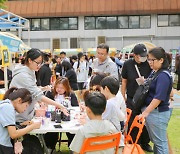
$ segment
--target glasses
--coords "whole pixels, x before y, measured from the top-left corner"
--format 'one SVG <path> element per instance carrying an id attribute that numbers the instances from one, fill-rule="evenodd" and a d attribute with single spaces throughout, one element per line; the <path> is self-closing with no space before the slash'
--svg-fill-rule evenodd
<path id="1" fill-rule="evenodd" d="M 40 63 L 34 60 L 33 60 L 37 65 L 39 67 L 43 65 L 45 63 L 41 62 Z"/>
<path id="2" fill-rule="evenodd" d="M 158 59 L 155 58 L 153 59 L 147 59 L 148 62 L 153 62 Z"/>

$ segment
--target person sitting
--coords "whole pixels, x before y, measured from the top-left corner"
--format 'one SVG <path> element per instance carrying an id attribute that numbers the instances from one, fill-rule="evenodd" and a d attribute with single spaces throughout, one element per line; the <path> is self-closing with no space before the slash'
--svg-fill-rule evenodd
<path id="1" fill-rule="evenodd" d="M 16 130 L 15 111 L 19 113 L 21 113 L 25 111 L 30 103 L 32 102 L 31 94 L 30 93 L 27 89 L 23 88 L 17 88 L 13 87 L 6 91 L 6 92 L 4 96 L 4 100 L 2 101 L 0 101 L 0 137 L 1 135 L 0 142 L 0 154 L 13 154 L 14 152 L 13 146 L 11 142 L 11 138 L 14 139 L 15 139 L 22 136 L 31 131 L 34 129 L 36 129 L 40 128 L 40 122 L 36 122 L 32 123 L 26 127 L 22 129 Z"/>
<path id="2" fill-rule="evenodd" d="M 61 77 L 56 80 L 53 91 L 47 93 L 47 97 L 65 106 L 66 107 L 70 108 L 72 106 L 78 106 L 78 102 L 77 98 L 75 94 L 71 89 L 68 79 L 65 77 Z M 44 136 L 44 137 L 46 144 L 46 145 L 49 149 L 49 151 L 51 151 L 55 149 L 55 146 L 58 140 L 58 133 L 46 133 Z M 74 135 L 75 134 L 66 133 L 66 134 L 68 138 L 68 147 L 73 139 Z M 66 101 L 65 100 L 67 97 L 70 101 L 70 104 L 65 104 Z"/>
<path id="3" fill-rule="evenodd" d="M 84 95 L 84 97 L 86 109 L 87 116 L 88 116 L 90 120 L 82 127 L 79 129 L 72 142 L 70 146 L 70 148 L 75 154 L 80 152 L 82 145 L 86 137 L 87 138 L 92 137 L 101 136 L 109 134 L 112 134 L 117 132 L 117 130 L 113 124 L 110 121 L 102 119 L 102 115 L 105 110 L 106 106 L 106 101 L 107 103 L 105 96 L 99 92 L 95 91 L 86 91 Z M 115 149 L 110 149 L 101 152 L 106 153 L 108 154 L 113 153 L 113 151 L 111 151 Z M 100 154 L 102 153 L 99 151 L 97 152 Z"/>

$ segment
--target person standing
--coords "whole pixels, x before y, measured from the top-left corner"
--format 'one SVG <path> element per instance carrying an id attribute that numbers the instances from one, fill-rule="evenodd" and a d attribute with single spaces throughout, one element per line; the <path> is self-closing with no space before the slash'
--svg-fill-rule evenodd
<path id="1" fill-rule="evenodd" d="M 65 113 L 67 113 L 67 110 L 60 104 L 48 98 L 44 95 L 42 90 L 37 86 L 36 81 L 35 71 L 38 71 L 40 68 L 42 64 L 42 52 L 38 49 L 33 48 L 28 51 L 25 60 L 25 65 L 21 67 L 14 70 L 13 71 L 13 78 L 11 82 L 10 87 L 25 88 L 27 88 L 30 92 L 32 96 L 32 103 L 30 104 L 25 112 L 16 115 L 16 121 L 20 123 L 27 121 L 32 119 L 34 115 L 34 106 L 37 101 L 41 101 L 48 104 L 53 105 L 59 108 Z"/>
<path id="2" fill-rule="evenodd" d="M 38 74 L 39 72 L 40 86 L 44 87 L 45 86 L 50 85 L 52 72 L 51 71 L 50 67 L 49 66 L 50 62 L 50 58 L 48 54 L 44 53 L 43 58 L 44 63 L 40 69 L 39 68 Z"/>
<path id="3" fill-rule="evenodd" d="M 147 50 L 144 44 L 138 44 L 133 48 L 132 52 L 134 53 L 134 58 L 127 60 L 124 64 L 122 70 L 122 82 L 121 91 L 124 98 L 126 102 L 127 108 L 130 108 L 132 111 L 132 115 L 129 121 L 128 127 L 130 128 L 131 125 L 133 120 L 134 120 L 135 116 L 141 113 L 141 111 L 135 111 L 135 110 L 132 104 L 132 100 L 137 88 L 138 88 L 138 84 L 136 81 L 137 77 L 138 79 L 139 77 L 138 73 L 135 67 L 136 66 L 140 73 L 140 75 L 146 78 L 150 75 L 151 71 L 152 71 L 147 61 Z M 144 127 L 143 131 L 139 140 L 139 142 L 138 142 L 145 151 L 151 152 L 153 151 L 150 145 L 148 144 L 150 140 L 149 137 L 148 133 L 145 127 Z M 133 139 L 135 140 L 137 134 L 137 130 L 133 130 L 131 136 L 132 134 Z"/>
<path id="4" fill-rule="evenodd" d="M 176 66 L 175 64 L 176 68 L 176 72 L 174 73 L 176 73 L 178 77 L 177 86 L 177 90 L 180 90 L 180 55 L 177 55 L 176 58 Z"/>
<path id="5" fill-rule="evenodd" d="M 97 72 L 101 72 L 106 73 L 111 76 L 114 76 L 117 80 L 118 78 L 118 70 L 116 65 L 111 59 L 108 55 L 109 50 L 109 46 L 105 44 L 99 44 L 97 47 L 97 57 L 94 61 L 92 65 L 92 69 L 94 73 Z"/>
<path id="6" fill-rule="evenodd" d="M 149 78 L 153 76 L 153 74 L 159 73 L 158 74 L 158 76 L 153 80 L 152 81 L 150 86 L 148 95 L 145 102 L 144 106 L 142 109 L 142 113 L 143 114 L 139 115 L 140 120 L 142 117 L 146 119 L 146 127 L 150 136 L 151 141 L 154 143 L 154 153 L 157 154 L 168 154 L 169 152 L 168 145 L 167 132 L 167 128 L 170 118 L 171 112 L 170 114 L 169 105 L 170 95 L 172 88 L 172 77 L 168 69 L 169 65 L 168 58 L 167 60 L 167 55 L 164 49 L 160 47 L 156 47 L 149 51 L 148 56 L 148 61 L 153 71 L 149 77 Z"/>

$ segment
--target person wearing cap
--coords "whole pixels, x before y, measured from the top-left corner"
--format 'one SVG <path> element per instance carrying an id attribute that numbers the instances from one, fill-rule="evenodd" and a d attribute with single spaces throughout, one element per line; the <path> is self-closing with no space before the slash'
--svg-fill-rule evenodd
<path id="1" fill-rule="evenodd" d="M 92 69 L 94 73 L 97 72 L 102 72 L 115 77 L 117 80 L 118 78 L 118 70 L 116 65 L 111 59 L 108 55 L 109 50 L 109 46 L 105 44 L 101 43 L 103 44 L 99 44 L 97 48 L 97 57 L 94 61 L 92 65 Z"/>
<path id="2" fill-rule="evenodd" d="M 137 88 L 138 88 L 138 84 L 136 80 L 137 79 L 141 76 L 145 78 L 147 78 L 150 74 L 152 70 L 151 69 L 147 61 L 147 50 L 144 44 L 137 44 L 132 50 L 134 58 L 127 60 L 124 64 L 122 70 L 122 82 L 121 91 L 123 96 L 126 101 L 127 108 L 130 108 L 132 111 L 132 115 L 129 121 L 129 127 L 128 127 L 129 129 L 135 116 L 141 113 L 141 111 L 135 111 L 132 104 L 132 100 Z M 153 151 L 149 144 L 148 144 L 150 141 L 148 133 L 145 127 L 144 128 L 140 138 L 138 142 L 145 151 L 151 152 Z M 131 136 L 132 134 L 133 139 L 135 140 L 137 134 L 137 130 L 133 130 Z M 139 72 L 137 70 L 138 68 Z"/>

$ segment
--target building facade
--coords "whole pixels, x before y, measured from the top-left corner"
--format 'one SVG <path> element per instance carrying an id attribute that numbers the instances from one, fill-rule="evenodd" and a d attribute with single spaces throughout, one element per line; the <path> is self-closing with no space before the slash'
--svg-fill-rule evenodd
<path id="1" fill-rule="evenodd" d="M 120 50 L 127 45 L 144 41 L 151 42 L 157 46 L 163 47 L 166 51 L 170 51 L 172 49 L 180 49 L 180 0 L 26 0 L 16 1 L 14 0 L 6 2 L 7 10 L 30 20 L 30 32 L 28 35 L 28 31 L 22 31 L 20 36 L 24 42 L 28 42 L 28 37 L 30 37 L 30 46 L 42 49 L 52 49 L 50 50 L 61 48 L 83 48 L 85 52 L 89 48 L 95 48 L 98 44 L 103 42 L 107 43 L 110 47 L 119 49 Z"/>

